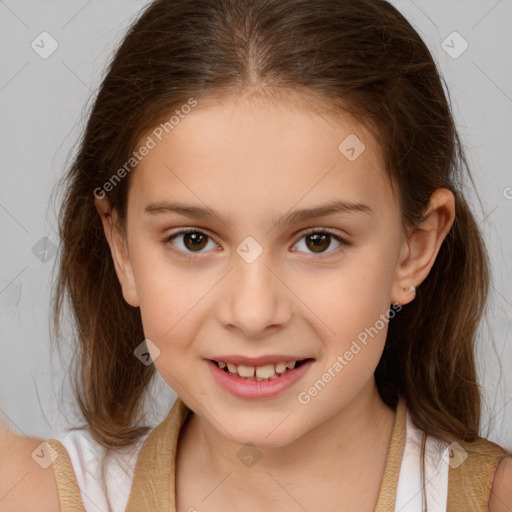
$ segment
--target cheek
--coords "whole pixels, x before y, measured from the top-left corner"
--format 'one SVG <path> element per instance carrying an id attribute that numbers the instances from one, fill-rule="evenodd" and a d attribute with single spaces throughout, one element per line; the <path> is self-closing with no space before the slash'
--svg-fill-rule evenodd
<path id="1" fill-rule="evenodd" d="M 146 335 L 151 335 L 157 338 L 164 336 L 167 331 L 173 327 L 189 308 L 188 303 L 193 300 L 191 287 L 187 285 L 186 274 L 176 267 L 172 265 L 169 258 L 166 254 L 165 244 L 140 235 L 130 248 L 130 256 L 133 268 L 135 285 L 140 305 L 141 315 Z"/>
<path id="2" fill-rule="evenodd" d="M 371 376 L 380 359 L 385 343 L 390 319 L 399 314 L 391 305 L 389 301 L 393 279 L 394 263 L 392 250 L 372 245 L 360 250 L 357 254 L 346 259 L 337 271 L 328 272 L 328 279 L 318 280 L 318 284 L 323 281 L 323 286 L 311 286 L 311 282 L 304 281 L 302 291 L 307 301 L 318 316 L 316 323 L 324 339 L 327 356 L 324 360 L 325 370 L 335 364 L 338 356 L 342 356 L 343 370 L 338 373 L 346 375 L 337 381 L 347 379 L 354 384 Z"/>
<path id="3" fill-rule="evenodd" d="M 158 356 L 153 360 L 158 372 L 161 376 L 174 391 L 183 396 L 187 396 L 187 383 L 190 383 L 191 374 L 190 366 L 182 363 L 196 357 L 197 348 L 192 341 L 197 338 L 198 316 L 202 314 L 197 293 L 187 293 L 188 287 L 181 281 L 177 282 L 170 274 L 152 274 L 145 277 L 141 291 L 140 311 L 145 337 L 153 342 L 158 349 Z M 197 354 L 198 361 L 201 354 Z"/>
<path id="4" fill-rule="evenodd" d="M 189 327 L 189 322 L 193 314 L 188 318 L 187 312 L 191 311 L 198 300 L 197 294 L 198 290 L 194 291 L 192 287 L 183 274 L 166 263 L 164 258 L 153 259 L 141 257 L 142 258 L 131 258 L 134 263 L 134 272 L 141 316 L 145 336 L 159 345 L 164 344 L 170 339 L 174 340 L 185 339 L 182 332 Z"/>
<path id="5" fill-rule="evenodd" d="M 160 343 L 167 344 L 171 341 L 177 346 L 181 340 L 185 340 L 192 335 L 193 326 L 198 324 L 197 315 L 200 314 L 199 295 L 194 292 L 190 292 L 168 276 L 162 277 L 153 281 L 147 280 L 141 294 L 140 306 L 141 316 L 145 334 L 151 339 L 152 337 Z"/>
<path id="6" fill-rule="evenodd" d="M 361 330 L 373 324 L 384 313 L 389 309 L 394 267 L 392 259 L 384 253 L 373 247 L 368 247 L 364 251 L 360 251 L 348 257 L 337 267 L 316 275 L 312 282 L 311 276 L 299 278 L 294 288 L 298 295 L 304 298 L 304 302 L 316 313 L 326 329 L 331 335 L 345 338 L 349 335 L 355 335 Z"/>

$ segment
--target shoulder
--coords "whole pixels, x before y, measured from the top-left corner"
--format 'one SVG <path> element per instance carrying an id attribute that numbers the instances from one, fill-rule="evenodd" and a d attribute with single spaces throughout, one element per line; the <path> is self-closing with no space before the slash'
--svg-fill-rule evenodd
<path id="1" fill-rule="evenodd" d="M 497 466 L 493 481 L 490 499 L 489 502 L 489 512 L 509 512 L 512 508 L 512 455 L 509 454 L 500 460 Z"/>
<path id="2" fill-rule="evenodd" d="M 45 510 L 49 512 L 59 512 L 60 508 L 58 491 L 54 474 L 50 467 L 51 463 L 43 439 L 32 437 L 25 437 L 6 432 L 2 432 L 0 436 L 0 487 L 0 510 L 7 510 L 11 512 L 24 512 L 39 511 L 43 501 L 45 505 Z"/>
<path id="3" fill-rule="evenodd" d="M 458 445 L 459 459 L 455 467 L 450 468 L 451 487 L 453 491 L 453 504 L 463 503 L 477 510 L 486 510 L 486 512 L 510 512 L 512 504 L 512 478 L 510 454 L 501 446 L 483 437 L 471 442 L 451 443 Z"/>

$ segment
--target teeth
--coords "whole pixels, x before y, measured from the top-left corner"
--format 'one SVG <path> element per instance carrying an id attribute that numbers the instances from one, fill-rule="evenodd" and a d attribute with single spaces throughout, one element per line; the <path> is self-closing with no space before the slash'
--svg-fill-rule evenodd
<path id="1" fill-rule="evenodd" d="M 277 373 L 284 373 L 287 368 L 287 363 L 285 362 L 280 362 L 275 365 L 275 369 Z"/>
<path id="2" fill-rule="evenodd" d="M 238 367 L 238 374 L 242 377 L 253 377 L 255 372 L 255 367 L 252 366 L 240 365 Z"/>
<path id="3" fill-rule="evenodd" d="M 241 377 L 251 380 L 261 381 L 264 380 L 272 380 L 279 377 L 282 374 L 291 369 L 295 368 L 297 361 L 283 362 L 279 362 L 274 365 L 273 363 L 257 367 L 245 365 L 237 365 L 220 361 L 218 363 L 219 368 L 223 369 L 227 368 L 230 374 L 237 374 Z"/>
<path id="4" fill-rule="evenodd" d="M 263 379 L 267 379 L 275 375 L 274 363 L 262 366 L 256 367 L 256 376 Z"/>

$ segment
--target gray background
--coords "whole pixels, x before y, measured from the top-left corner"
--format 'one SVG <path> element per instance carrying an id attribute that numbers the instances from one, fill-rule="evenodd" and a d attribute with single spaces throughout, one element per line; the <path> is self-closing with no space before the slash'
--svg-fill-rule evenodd
<path id="1" fill-rule="evenodd" d="M 55 259 L 57 197 L 52 192 L 69 159 L 69 153 L 84 125 L 86 109 L 101 79 L 106 62 L 130 23 L 147 2 L 142 0 L 46 0 L 0 0 L 0 129 L 1 157 L 0 222 L 2 249 L 0 253 L 0 334 L 2 353 L 0 360 L 0 416 L 10 423 L 12 431 L 42 438 L 58 436 L 80 419 L 75 413 L 74 398 L 69 388 L 67 368 L 71 349 L 71 336 L 62 357 L 50 350 L 49 309 Z M 393 4 L 410 20 L 429 46 L 449 87 L 455 116 L 482 202 L 478 202 L 470 191 L 470 198 L 487 240 L 492 263 L 493 279 L 488 315 L 482 326 L 478 348 L 478 369 L 485 395 L 482 435 L 512 450 L 512 353 L 510 330 L 512 321 L 511 262 L 512 246 L 509 220 L 512 212 L 511 134 L 512 104 L 512 2 L 508 0 L 430 0 L 420 4 L 418 0 L 392 0 Z M 158 376 L 153 389 L 156 405 L 148 408 L 154 425 L 163 419 L 176 396 Z M 53 45 L 58 44 L 56 51 L 46 58 L 41 58 Z"/>

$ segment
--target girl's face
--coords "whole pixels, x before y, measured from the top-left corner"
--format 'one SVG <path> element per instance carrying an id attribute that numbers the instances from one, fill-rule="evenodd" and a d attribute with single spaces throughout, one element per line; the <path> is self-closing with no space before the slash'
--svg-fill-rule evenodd
<path id="1" fill-rule="evenodd" d="M 374 140 L 361 127 L 343 116 L 336 120 L 297 101 L 277 104 L 268 100 L 240 98 L 213 102 L 202 101 L 167 134 L 161 130 L 150 134 L 156 144 L 142 160 L 131 178 L 127 215 L 127 254 L 120 252 L 118 270 L 126 301 L 140 308 L 146 338 L 158 348 L 152 352 L 158 372 L 190 408 L 222 436 L 238 444 L 250 443 L 260 446 L 284 446 L 337 415 L 348 404 L 364 396 L 367 404 L 377 395 L 373 374 L 383 351 L 389 318 L 401 315 L 390 304 L 408 302 L 400 278 L 400 264 L 407 252 L 407 242 L 401 227 L 400 214 Z M 288 386 L 273 395 L 241 396 L 225 388 L 216 378 L 210 360 L 228 362 L 236 356 L 250 358 L 268 356 L 270 360 L 314 360 L 278 379 L 288 379 Z M 276 381 L 246 383 L 250 388 L 275 386 Z M 343 208 L 344 203 L 359 204 L 358 208 Z M 239 378 L 222 373 L 223 381 Z"/>

